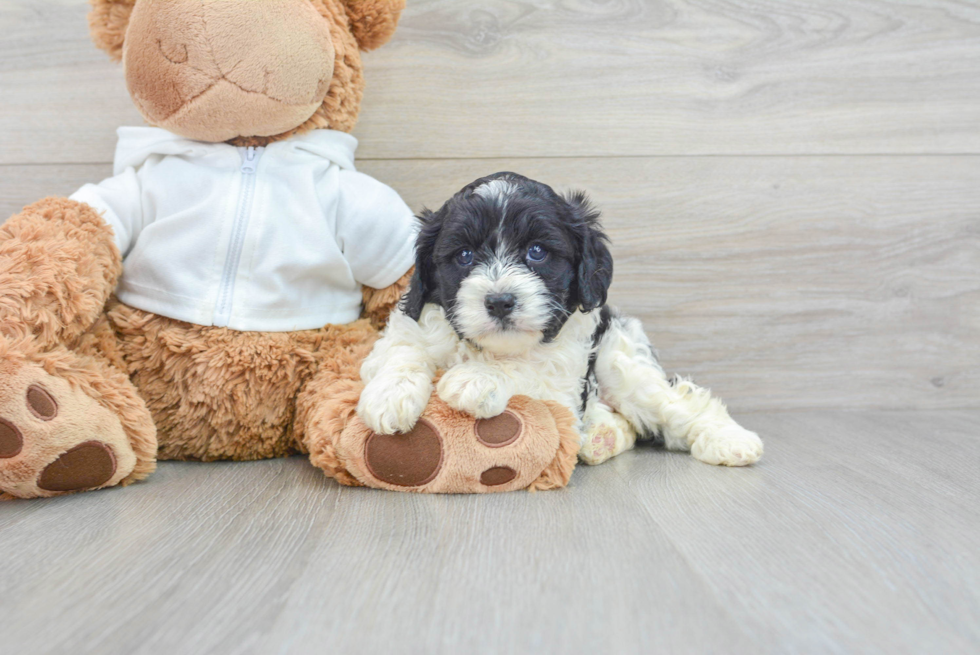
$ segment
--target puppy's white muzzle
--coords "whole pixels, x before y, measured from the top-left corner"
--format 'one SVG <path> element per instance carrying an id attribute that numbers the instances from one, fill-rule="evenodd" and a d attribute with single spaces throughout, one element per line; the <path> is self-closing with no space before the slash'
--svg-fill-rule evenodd
<path id="1" fill-rule="evenodd" d="M 491 351 L 502 353 L 522 353 L 542 340 L 544 330 L 551 318 L 551 304 L 547 289 L 541 279 L 524 265 L 511 261 L 497 260 L 478 266 L 460 285 L 455 304 L 455 323 L 464 337 Z"/>

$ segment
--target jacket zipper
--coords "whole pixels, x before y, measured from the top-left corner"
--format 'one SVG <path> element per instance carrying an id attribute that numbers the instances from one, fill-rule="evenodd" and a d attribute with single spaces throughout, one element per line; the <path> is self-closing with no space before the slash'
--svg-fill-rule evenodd
<path id="1" fill-rule="evenodd" d="M 249 147 L 241 150 L 243 159 L 241 168 L 242 182 L 231 238 L 225 262 L 215 310 L 212 322 L 214 326 L 225 327 L 229 324 L 231 314 L 235 283 L 253 203 L 256 183 L 256 170 L 264 148 Z"/>

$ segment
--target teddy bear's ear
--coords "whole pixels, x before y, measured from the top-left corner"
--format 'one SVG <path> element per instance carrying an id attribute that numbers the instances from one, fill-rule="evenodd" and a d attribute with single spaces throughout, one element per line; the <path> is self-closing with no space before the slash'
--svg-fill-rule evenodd
<path id="1" fill-rule="evenodd" d="M 91 36 L 97 47 L 107 52 L 114 61 L 121 61 L 123 45 L 131 13 L 137 0 L 89 0 L 92 7 L 88 17 Z"/>
<path id="2" fill-rule="evenodd" d="M 359 46 L 363 50 L 372 50 L 385 44 L 395 32 L 400 15 L 405 6 L 405 0 L 342 0 L 349 19 L 352 31 Z"/>

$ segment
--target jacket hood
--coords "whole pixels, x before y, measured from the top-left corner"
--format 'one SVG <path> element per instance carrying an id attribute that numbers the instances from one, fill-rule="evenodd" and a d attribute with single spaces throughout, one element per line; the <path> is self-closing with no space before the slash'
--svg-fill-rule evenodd
<path id="1" fill-rule="evenodd" d="M 122 127 L 117 130 L 118 139 L 114 162 L 114 175 L 119 175 L 128 168 L 139 168 L 153 155 L 201 157 L 222 152 L 237 153 L 238 148 L 227 143 L 212 143 L 190 140 L 160 128 L 148 127 Z M 354 157 L 358 143 L 356 138 L 347 133 L 334 130 L 319 129 L 271 144 L 265 148 L 267 152 L 291 152 L 328 160 L 343 169 L 355 170 Z"/>

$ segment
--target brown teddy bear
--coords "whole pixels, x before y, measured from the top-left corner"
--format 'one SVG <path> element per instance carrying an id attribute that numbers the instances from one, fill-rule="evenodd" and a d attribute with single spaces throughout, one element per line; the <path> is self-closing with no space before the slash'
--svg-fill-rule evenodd
<path id="1" fill-rule="evenodd" d="M 562 407 L 516 397 L 505 414 L 477 422 L 434 399 L 416 429 L 407 435 L 373 435 L 355 416 L 361 362 L 409 281 L 414 227 L 413 215 L 393 190 L 354 170 L 355 126 L 364 83 L 359 50 L 380 47 L 393 34 L 405 0 L 293 0 L 173 2 L 142 0 L 92 0 L 91 31 L 96 44 L 124 64 L 130 95 L 151 127 L 120 129 L 114 176 L 98 185 L 86 185 L 69 199 L 47 198 L 29 206 L 0 226 L 0 490 L 8 497 L 43 497 L 131 483 L 149 476 L 159 459 L 250 460 L 309 452 L 312 462 L 342 483 L 429 492 L 475 492 L 560 487 L 568 482 L 578 447 L 571 414 Z"/>

